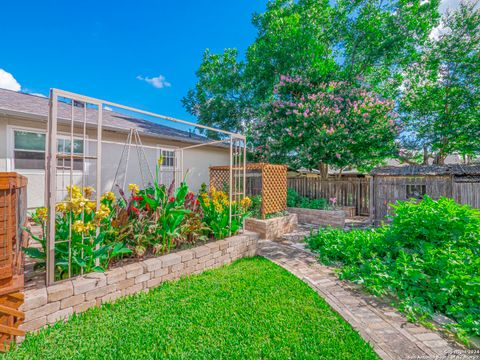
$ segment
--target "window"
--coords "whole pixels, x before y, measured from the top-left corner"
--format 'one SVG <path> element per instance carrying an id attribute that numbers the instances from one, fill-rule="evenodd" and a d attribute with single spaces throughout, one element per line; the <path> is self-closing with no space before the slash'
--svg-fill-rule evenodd
<path id="1" fill-rule="evenodd" d="M 29 131 L 18 130 L 14 130 L 14 165 L 15 169 L 37 170 L 44 170 L 45 164 L 46 134 Z M 67 137 L 60 137 L 58 140 L 58 154 L 70 154 L 71 142 Z M 83 141 L 79 139 L 74 139 L 74 154 L 79 155 L 83 154 Z M 59 168 L 63 169 L 67 168 L 70 169 L 70 159 L 63 159 L 60 157 L 58 164 Z M 83 170 L 82 159 L 74 159 L 74 170 Z"/>
<path id="2" fill-rule="evenodd" d="M 175 151 L 171 150 L 165 150 L 161 149 L 160 152 L 163 159 L 160 170 L 159 175 L 159 183 L 168 185 L 171 184 L 174 179 L 175 165 Z"/>
<path id="3" fill-rule="evenodd" d="M 424 197 L 422 196 L 426 194 L 426 185 L 410 184 L 406 185 L 406 195 L 407 199 L 412 198 L 418 199 L 422 199 Z"/>
<path id="4" fill-rule="evenodd" d="M 15 169 L 45 169 L 45 134 L 23 131 L 16 131 L 14 133 L 14 163 Z"/>
<path id="5" fill-rule="evenodd" d="M 174 166 L 175 152 L 170 150 L 162 150 L 161 153 L 163 157 L 162 168 L 173 168 Z"/>

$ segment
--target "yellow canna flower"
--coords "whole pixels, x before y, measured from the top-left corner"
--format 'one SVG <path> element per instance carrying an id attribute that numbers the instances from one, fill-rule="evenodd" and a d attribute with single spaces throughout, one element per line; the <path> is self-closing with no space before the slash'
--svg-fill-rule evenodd
<path id="1" fill-rule="evenodd" d="M 91 213 L 91 212 L 96 210 L 96 202 L 92 201 L 90 201 L 86 202 L 86 204 L 85 209 L 87 213 Z"/>
<path id="2" fill-rule="evenodd" d="M 216 200 L 214 200 L 213 203 L 214 206 L 216 211 L 219 212 L 223 212 L 223 207 L 221 203 L 220 203 Z"/>
<path id="3" fill-rule="evenodd" d="M 112 201 L 112 202 L 116 200 L 115 194 L 112 192 L 108 192 L 104 193 L 101 199 L 102 201 L 105 200 Z"/>
<path id="4" fill-rule="evenodd" d="M 68 209 L 68 207 L 66 203 L 62 202 L 57 204 L 56 205 L 56 212 L 60 212 L 63 213 L 67 211 Z"/>
<path id="5" fill-rule="evenodd" d="M 100 206 L 100 210 L 107 214 L 108 215 L 109 215 L 111 211 L 109 207 L 107 205 L 101 204 Z"/>
<path id="6" fill-rule="evenodd" d="M 84 196 L 83 195 L 79 187 L 75 185 L 71 187 L 69 186 L 67 186 L 68 196 L 69 199 L 70 197 L 70 193 L 72 199 L 76 198 L 80 198 Z"/>
<path id="7" fill-rule="evenodd" d="M 88 232 L 96 230 L 97 226 L 93 223 L 88 223 L 86 224 L 85 224 L 84 228 L 84 232 L 88 233 Z"/>
<path id="8" fill-rule="evenodd" d="M 48 214 L 48 209 L 44 207 L 41 207 L 36 209 L 36 216 L 42 221 L 46 221 Z"/>
<path id="9" fill-rule="evenodd" d="M 82 220 L 78 220 L 74 222 L 72 226 L 72 230 L 77 233 L 83 233 L 85 230 L 85 226 L 83 221 Z"/>
<path id="10" fill-rule="evenodd" d="M 129 190 L 133 193 L 135 194 L 135 193 L 139 192 L 139 188 L 137 184 L 132 183 L 128 185 Z"/>
<path id="11" fill-rule="evenodd" d="M 241 206 L 246 209 L 250 208 L 251 204 L 252 204 L 252 200 L 248 197 L 246 197 L 242 199 L 240 203 Z"/>

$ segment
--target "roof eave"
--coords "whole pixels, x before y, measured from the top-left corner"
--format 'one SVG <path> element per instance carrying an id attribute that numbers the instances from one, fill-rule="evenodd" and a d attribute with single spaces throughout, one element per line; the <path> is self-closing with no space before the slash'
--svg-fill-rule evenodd
<path id="1" fill-rule="evenodd" d="M 0 115 L 7 116 L 12 116 L 27 120 L 33 120 L 40 121 L 46 124 L 48 120 L 47 116 L 39 114 L 29 112 L 0 108 Z M 185 143 L 192 144 L 205 144 L 205 146 L 213 146 L 217 148 L 225 149 L 229 146 L 219 144 L 217 145 L 212 145 L 207 142 L 204 143 L 201 141 L 193 139 L 186 139 L 181 137 L 171 136 L 167 136 L 159 134 L 147 132 L 139 130 L 139 132 L 148 136 L 151 137 L 164 140 L 172 140 Z M 105 130 L 122 133 L 127 133 L 131 130 L 128 128 L 123 128 L 106 125 L 101 126 Z M 63 124 L 70 124 L 70 119 L 59 117 L 60 122 Z M 87 123 L 87 129 L 95 128 L 94 124 Z"/>

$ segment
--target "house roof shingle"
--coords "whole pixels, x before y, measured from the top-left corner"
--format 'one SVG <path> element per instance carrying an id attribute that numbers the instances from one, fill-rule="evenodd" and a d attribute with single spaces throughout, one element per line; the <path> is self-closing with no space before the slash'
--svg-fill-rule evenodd
<path id="1" fill-rule="evenodd" d="M 211 141 L 206 137 L 187 131 L 177 129 L 154 122 L 109 110 L 103 110 L 103 129 L 110 129 L 116 131 L 127 132 L 131 129 L 137 129 L 140 133 L 144 133 L 154 137 L 191 143 L 207 143 Z M 41 96 L 0 89 L 0 115 L 2 113 L 37 119 L 46 121 L 48 116 L 48 105 L 49 99 Z M 71 119 L 71 106 L 64 102 L 58 101 L 58 120 L 69 123 Z M 91 126 L 96 124 L 97 120 L 97 110 L 93 108 L 87 107 L 87 124 Z M 83 122 L 84 114 L 84 110 L 83 106 L 74 106 L 74 121 Z"/>
<path id="2" fill-rule="evenodd" d="M 476 164 L 476 165 L 451 164 L 442 166 L 438 165 L 398 166 L 389 166 L 376 168 L 370 172 L 371 175 L 390 176 L 417 176 L 440 175 L 480 175 L 480 165 Z"/>

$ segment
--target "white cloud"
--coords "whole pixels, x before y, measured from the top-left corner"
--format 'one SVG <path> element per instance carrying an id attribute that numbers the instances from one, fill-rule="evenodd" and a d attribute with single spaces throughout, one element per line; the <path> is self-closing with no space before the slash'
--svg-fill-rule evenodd
<path id="1" fill-rule="evenodd" d="M 439 9 L 441 13 L 447 12 L 446 11 L 447 9 L 451 9 L 452 10 L 459 6 L 460 0 L 441 0 Z"/>
<path id="2" fill-rule="evenodd" d="M 113 109 L 112 108 L 108 106 L 104 106 L 104 108 L 103 109 L 107 111 L 113 111 Z"/>
<path id="3" fill-rule="evenodd" d="M 30 93 L 28 94 L 38 96 L 40 97 L 47 98 L 47 96 L 43 94 L 39 93 Z"/>
<path id="4" fill-rule="evenodd" d="M 135 78 L 138 80 L 144 81 L 159 89 L 172 86 L 171 85 L 171 83 L 166 81 L 166 78 L 162 75 L 158 75 L 160 76 L 149 78 L 151 77 L 144 77 L 139 75 Z"/>
<path id="5" fill-rule="evenodd" d="M 18 82 L 13 76 L 12 74 L 2 69 L 0 69 L 0 88 L 16 91 L 20 91 L 21 90 L 21 86 Z"/>
<path id="6" fill-rule="evenodd" d="M 440 14 L 445 14 L 448 10 L 452 11 L 456 9 L 459 5 L 461 1 L 462 0 L 441 0 L 439 8 Z M 437 40 L 441 37 L 440 36 L 448 32 L 448 28 L 447 30 L 442 22 L 437 27 L 433 28 L 429 36 L 431 40 Z"/>

